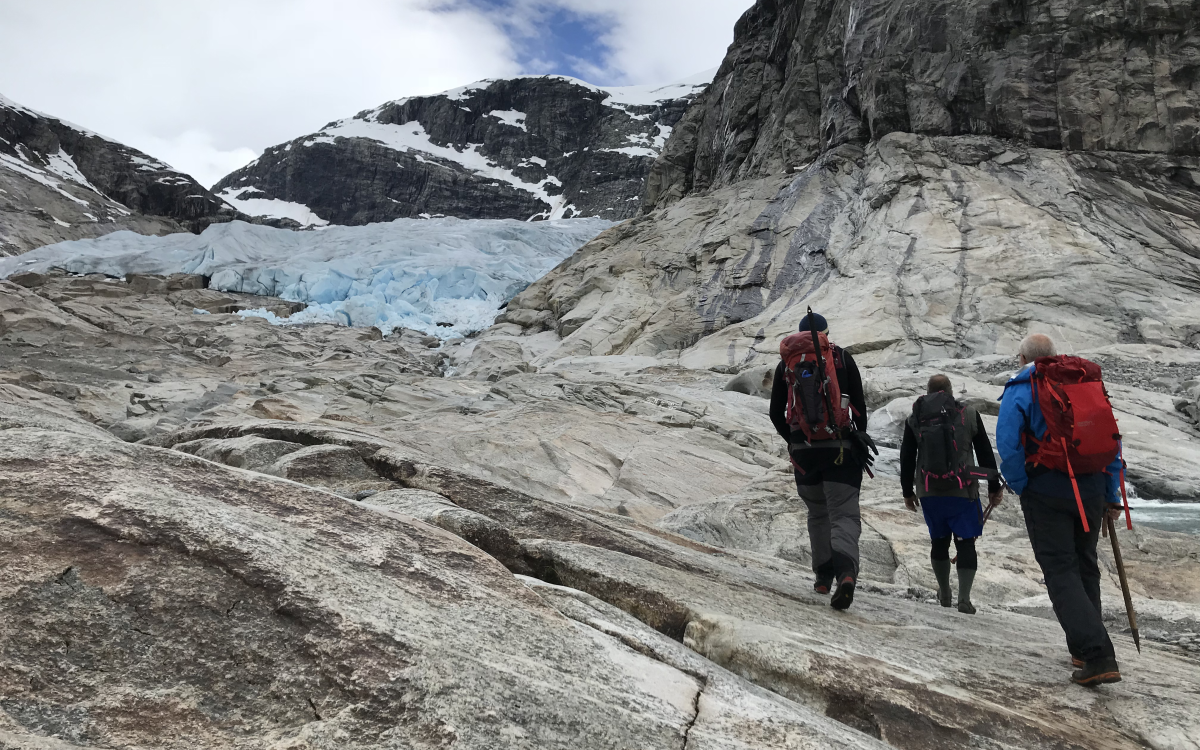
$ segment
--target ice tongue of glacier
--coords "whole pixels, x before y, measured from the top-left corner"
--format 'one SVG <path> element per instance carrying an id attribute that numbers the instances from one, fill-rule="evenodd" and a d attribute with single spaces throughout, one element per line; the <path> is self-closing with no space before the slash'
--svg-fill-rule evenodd
<path id="1" fill-rule="evenodd" d="M 236 222 L 211 226 L 200 235 L 183 234 L 155 237 L 121 231 L 101 238 L 58 243 L 0 262 L 0 279 L 21 271 L 43 272 L 55 268 L 81 274 L 99 273 L 120 278 L 130 273 L 155 274 L 186 273 L 208 275 L 213 289 L 271 296 L 308 303 L 308 308 L 283 322 L 264 311 L 262 316 L 279 323 L 333 322 L 353 326 L 378 326 L 386 335 L 400 326 L 445 338 L 465 334 L 490 325 L 504 302 L 612 224 L 599 218 L 533 222 L 444 218 L 428 220 L 399 219 L 393 222 L 301 232 Z"/>

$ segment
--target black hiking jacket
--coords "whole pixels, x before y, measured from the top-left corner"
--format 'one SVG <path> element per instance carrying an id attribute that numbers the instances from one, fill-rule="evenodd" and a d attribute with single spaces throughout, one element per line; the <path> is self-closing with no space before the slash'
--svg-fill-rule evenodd
<path id="1" fill-rule="evenodd" d="M 849 395 L 854 425 L 857 430 L 863 432 L 867 430 L 867 412 L 864 392 L 860 373 L 851 355 L 835 345 L 833 357 L 838 358 L 836 371 L 839 387 L 842 393 Z M 788 397 L 788 387 L 784 374 L 784 364 L 781 360 L 775 371 L 769 412 L 770 418 L 779 435 L 790 442 L 792 437 L 786 414 Z"/>

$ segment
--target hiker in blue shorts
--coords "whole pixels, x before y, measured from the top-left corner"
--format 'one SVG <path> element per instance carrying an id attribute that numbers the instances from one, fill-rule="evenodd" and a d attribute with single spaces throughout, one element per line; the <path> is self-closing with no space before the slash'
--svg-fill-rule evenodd
<path id="1" fill-rule="evenodd" d="M 944 608 L 952 606 L 950 545 L 952 538 L 956 547 L 959 590 L 958 611 L 967 614 L 976 613 L 970 595 L 978 564 L 975 540 L 982 535 L 983 510 L 980 500 L 979 480 L 987 477 L 990 506 L 1000 505 L 1003 494 L 996 459 L 982 419 L 976 410 L 955 400 L 949 377 L 938 374 L 929 379 L 927 394 L 917 399 L 912 414 L 906 421 L 901 453 L 901 479 L 905 505 L 914 512 L 921 506 L 932 540 L 931 561 L 938 584 L 938 600 Z"/>

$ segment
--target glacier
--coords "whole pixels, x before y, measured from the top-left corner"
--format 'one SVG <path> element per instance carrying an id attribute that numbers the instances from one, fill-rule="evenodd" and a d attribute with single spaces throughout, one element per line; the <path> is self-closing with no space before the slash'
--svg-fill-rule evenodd
<path id="1" fill-rule="evenodd" d="M 336 226 L 314 231 L 292 231 L 237 221 L 212 225 L 199 235 L 182 233 L 156 237 L 121 231 L 94 239 L 63 242 L 0 261 L 0 279 L 23 271 L 44 273 L 57 268 L 71 273 L 108 275 L 189 273 L 209 276 L 211 289 L 277 297 L 307 304 L 307 308 L 283 320 L 264 310 L 241 313 L 263 317 L 278 325 L 326 322 L 359 327 L 378 327 L 388 336 L 396 328 L 408 328 L 445 339 L 466 335 L 491 325 L 503 304 L 614 223 L 599 218 L 537 221 L 444 219 L 404 219 L 362 226 Z"/>

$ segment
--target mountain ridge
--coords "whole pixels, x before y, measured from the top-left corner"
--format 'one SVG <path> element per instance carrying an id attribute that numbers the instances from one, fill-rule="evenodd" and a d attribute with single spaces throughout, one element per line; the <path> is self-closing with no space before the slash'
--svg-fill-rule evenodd
<path id="1" fill-rule="evenodd" d="M 10 255 L 53 242 L 98 236 L 122 229 L 151 234 L 201 230 L 213 222 L 230 221 L 237 212 L 187 175 L 138 150 L 83 127 L 24 106 L 0 95 L 0 202 L 0 254 Z"/>
<path id="2" fill-rule="evenodd" d="M 665 86 L 599 87 L 565 76 L 524 76 L 480 81 L 433 95 L 401 98 L 330 123 L 319 131 L 267 149 L 257 160 L 220 180 L 212 189 L 245 213 L 273 219 L 282 226 L 352 225 L 426 216 L 523 219 L 597 217 L 617 221 L 637 215 L 647 173 L 691 101 L 708 85 L 702 74 Z"/>

